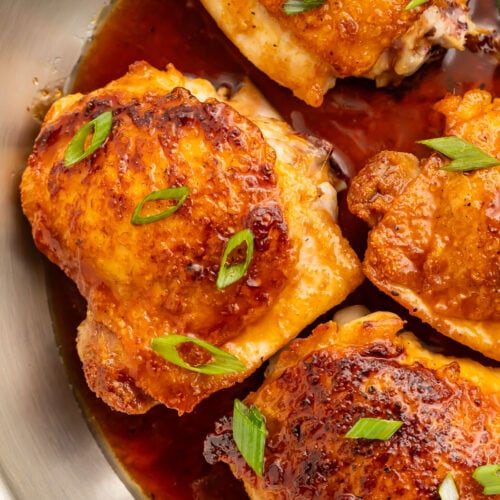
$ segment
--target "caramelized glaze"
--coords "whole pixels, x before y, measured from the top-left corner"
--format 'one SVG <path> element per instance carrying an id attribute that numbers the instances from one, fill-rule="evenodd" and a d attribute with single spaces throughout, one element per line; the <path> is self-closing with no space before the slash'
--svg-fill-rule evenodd
<path id="1" fill-rule="evenodd" d="M 386 312 L 377 312 L 339 326 L 332 322 L 318 326 L 310 337 L 295 342 L 280 355 L 263 385 L 243 401 L 248 407 L 255 405 L 265 416 L 267 432 L 263 476 L 257 476 L 243 460 L 233 441 L 231 418 L 222 418 L 206 441 L 205 456 L 211 462 L 222 460 L 229 463 L 235 475 L 243 480 L 251 498 L 271 500 L 298 498 L 349 498 L 381 500 L 396 499 L 415 500 L 436 498 L 439 485 L 448 471 L 452 471 L 462 498 L 487 499 L 482 494 L 482 487 L 471 477 L 475 467 L 487 463 L 497 463 L 500 458 L 500 430 L 498 390 L 500 386 L 500 370 L 487 370 L 471 361 L 441 356 L 423 349 L 411 333 L 400 334 L 404 323 L 397 316 Z M 401 427 L 389 440 L 345 439 L 345 435 L 360 418 L 380 418 L 404 422 Z"/>

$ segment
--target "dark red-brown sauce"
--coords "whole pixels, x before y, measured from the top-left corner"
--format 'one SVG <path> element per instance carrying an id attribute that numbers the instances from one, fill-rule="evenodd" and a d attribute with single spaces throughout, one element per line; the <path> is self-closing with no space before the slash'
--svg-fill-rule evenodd
<path id="1" fill-rule="evenodd" d="M 432 104 L 449 92 L 461 94 L 472 87 L 482 87 L 500 96 L 500 80 L 495 62 L 482 55 L 449 52 L 444 59 L 427 66 L 396 89 L 387 90 L 375 89 L 372 82 L 350 79 L 340 82 L 326 97 L 320 109 L 308 107 L 252 66 L 227 40 L 196 0 L 123 0 L 116 3 L 79 63 L 72 91 L 89 92 L 126 73 L 129 63 L 143 59 L 162 69 L 170 62 L 181 71 L 208 78 L 216 84 L 236 85 L 243 75 L 248 75 L 290 124 L 299 130 L 323 137 L 334 145 L 334 157 L 338 167 L 350 178 L 370 156 L 382 149 L 393 149 L 423 154 L 421 147 L 415 144 L 416 140 L 442 134 L 443 121 L 432 109 Z M 202 451 L 204 436 L 212 430 L 214 421 L 231 410 L 234 397 L 242 397 L 260 384 L 263 375 L 259 372 L 242 385 L 216 394 L 198 406 L 193 413 L 180 417 L 175 412 L 162 407 L 155 408 L 143 416 L 128 416 L 113 411 L 95 397 L 86 386 L 75 349 L 76 328 L 85 315 L 85 303 L 72 283 L 56 267 L 50 266 L 48 276 L 53 316 L 62 353 L 68 367 L 69 377 L 93 427 L 102 433 L 121 464 L 148 497 L 176 499 L 231 499 L 246 498 L 243 489 L 224 465 L 212 467 L 203 460 Z M 456 354 L 470 355 L 489 364 L 493 363 L 444 338 L 406 313 L 403 309 L 366 282 L 348 298 L 347 303 L 363 303 L 373 310 L 390 309 L 408 320 L 408 327 L 437 348 Z M 367 228 L 346 211 L 344 196 L 340 196 L 340 223 L 343 231 L 361 257 L 364 251 Z M 471 3 L 476 20 L 491 25 L 497 21 L 495 1 L 479 0 Z M 332 318 L 330 312 L 318 321 Z"/>

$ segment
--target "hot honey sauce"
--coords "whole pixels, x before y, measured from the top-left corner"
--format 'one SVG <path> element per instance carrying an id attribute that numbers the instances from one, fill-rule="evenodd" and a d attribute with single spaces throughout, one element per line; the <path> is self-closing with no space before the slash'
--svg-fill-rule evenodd
<path id="1" fill-rule="evenodd" d="M 376 89 L 373 82 L 353 79 L 338 81 L 337 86 L 327 94 L 321 108 L 312 108 L 293 97 L 290 91 L 279 86 L 250 64 L 224 36 L 197 0 L 122 0 L 115 3 L 78 64 L 71 92 L 89 92 L 123 75 L 133 61 L 144 60 L 161 69 L 171 62 L 182 72 L 206 78 L 217 84 L 235 88 L 244 76 L 248 76 L 289 123 L 297 130 L 324 138 L 333 144 L 332 164 L 348 181 L 372 155 L 383 149 L 406 151 L 421 155 L 427 151 L 414 141 L 442 134 L 443 120 L 431 106 L 448 93 L 462 94 L 468 89 L 480 87 L 500 96 L 500 80 L 496 71 L 496 62 L 481 54 L 448 52 L 443 58 L 428 65 L 394 89 Z M 70 378 L 93 427 L 103 434 L 108 447 L 148 498 L 246 499 L 243 488 L 224 465 L 210 466 L 203 459 L 203 442 L 217 419 L 231 411 L 234 397 L 242 398 L 261 383 L 263 375 L 260 371 L 242 384 L 214 395 L 199 405 L 192 413 L 179 417 L 176 412 L 163 407 L 155 407 L 145 415 L 133 416 L 117 413 L 100 401 L 86 386 L 75 347 L 76 328 L 85 316 L 85 305 L 74 285 L 53 265 L 48 270 L 49 290 L 56 331 Z M 417 320 L 366 281 L 345 303 L 363 303 L 372 310 L 384 309 L 393 311 L 408 321 L 408 327 L 428 342 L 455 354 L 477 355 L 443 337 Z M 364 252 L 367 228 L 347 210 L 344 193 L 339 194 L 341 229 L 361 258 Z M 492 26 L 497 17 L 495 1 L 470 2 L 475 18 Z"/>

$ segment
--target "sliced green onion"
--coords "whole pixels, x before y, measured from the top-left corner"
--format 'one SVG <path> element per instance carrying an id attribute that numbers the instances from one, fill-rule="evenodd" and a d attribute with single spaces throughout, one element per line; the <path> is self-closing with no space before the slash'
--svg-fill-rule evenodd
<path id="1" fill-rule="evenodd" d="M 430 0 L 411 0 L 405 8 L 406 11 L 411 10 L 423 4 L 428 2 Z"/>
<path id="2" fill-rule="evenodd" d="M 112 126 L 112 111 L 106 111 L 101 114 L 91 121 L 82 126 L 74 136 L 69 145 L 65 153 L 64 162 L 65 167 L 69 167 L 77 163 L 90 155 L 100 147 L 102 146 L 109 134 Z M 94 132 L 88 149 L 84 149 L 86 140 L 90 133 Z"/>
<path id="3" fill-rule="evenodd" d="M 138 204 L 133 213 L 131 220 L 132 224 L 139 225 L 155 222 L 171 215 L 177 211 L 185 201 L 189 194 L 189 186 L 181 186 L 179 187 L 167 188 L 157 191 L 155 191 L 149 194 Z M 166 200 L 169 199 L 178 200 L 178 203 L 159 213 L 149 216 L 140 216 L 140 212 L 144 204 L 147 202 L 162 200 Z"/>
<path id="4" fill-rule="evenodd" d="M 346 438 L 351 438 L 355 439 L 362 438 L 369 439 L 386 440 L 390 439 L 397 430 L 403 425 L 402 421 L 385 420 L 378 418 L 360 418 L 345 435 Z"/>
<path id="5" fill-rule="evenodd" d="M 256 406 L 252 405 L 250 409 L 240 400 L 235 399 L 233 410 L 233 437 L 239 451 L 249 466 L 261 477 L 263 473 L 264 455 L 266 436 L 266 426 L 264 418 L 260 411 Z"/>
<path id="6" fill-rule="evenodd" d="M 154 338 L 151 343 L 151 348 L 166 360 L 176 365 L 194 372 L 210 375 L 220 375 L 245 371 L 246 367 L 236 356 L 216 347 L 209 343 L 199 339 L 181 335 L 169 335 L 161 337 Z M 193 366 L 184 361 L 178 352 L 176 346 L 185 343 L 193 343 L 207 350 L 213 357 L 215 361 L 199 366 Z"/>
<path id="7" fill-rule="evenodd" d="M 451 473 L 449 472 L 444 479 L 441 484 L 438 491 L 441 500 L 459 500 L 459 494 L 455 482 Z"/>
<path id="8" fill-rule="evenodd" d="M 500 464 L 491 464 L 477 467 L 473 474 L 473 478 L 478 482 L 484 487 L 483 494 L 488 495 L 500 494 Z"/>
<path id="9" fill-rule="evenodd" d="M 443 170 L 457 172 L 475 170 L 500 165 L 500 161 L 492 156 L 488 154 L 481 149 L 460 138 L 453 136 L 417 141 L 419 143 L 427 146 L 443 154 L 453 161 L 441 168 Z"/>
<path id="10" fill-rule="evenodd" d="M 319 7 L 324 4 L 326 0 L 287 0 L 283 6 L 282 5 L 282 10 L 288 15 L 292 15 L 308 11 Z"/>
<path id="11" fill-rule="evenodd" d="M 253 255 L 254 243 L 254 236 L 251 230 L 247 229 L 244 229 L 235 234 L 228 240 L 221 262 L 216 282 L 216 286 L 220 290 L 236 282 L 244 276 L 250 264 Z M 226 266 L 227 260 L 232 251 L 242 244 L 245 241 L 247 248 L 245 261 L 240 263 L 234 264 L 230 266 Z"/>

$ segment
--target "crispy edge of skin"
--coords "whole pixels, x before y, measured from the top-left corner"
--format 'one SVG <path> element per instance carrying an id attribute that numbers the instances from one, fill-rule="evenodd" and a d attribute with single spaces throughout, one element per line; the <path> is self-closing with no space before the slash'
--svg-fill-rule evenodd
<path id="1" fill-rule="evenodd" d="M 106 326 L 95 321 L 92 313 L 88 310 L 86 319 L 78 327 L 78 333 L 76 341 L 78 354 L 82 363 L 85 378 L 90 389 L 109 406 L 115 410 L 129 414 L 142 414 L 159 403 L 137 386 L 126 365 L 122 358 L 123 350 L 118 339 Z"/>
<path id="2" fill-rule="evenodd" d="M 311 336 L 291 344 L 290 349 L 283 352 L 277 362 L 275 370 L 270 373 L 266 381 L 271 381 L 278 378 L 288 368 L 295 365 L 298 361 L 304 357 L 303 353 L 335 346 L 344 347 L 363 346 L 375 341 L 388 340 L 395 344 L 403 347 L 406 354 L 402 358 L 402 363 L 408 365 L 416 361 L 424 363 L 427 368 L 437 370 L 456 361 L 460 366 L 461 378 L 475 385 L 479 385 L 484 379 L 493 375 L 492 384 L 482 392 L 494 396 L 500 406 L 500 368 L 486 367 L 474 360 L 439 354 L 426 349 L 413 333 L 404 330 L 404 320 L 394 313 L 386 311 L 377 311 L 353 320 L 343 325 L 338 325 L 332 321 L 317 327 Z"/>
<path id="3" fill-rule="evenodd" d="M 375 226 L 383 217 L 397 196 L 402 194 L 410 181 L 416 177 L 420 171 L 418 159 L 413 154 L 390 151 L 382 151 L 371 158 L 353 179 L 347 195 L 348 209 L 355 215 L 363 220 L 371 227 Z"/>
<path id="4" fill-rule="evenodd" d="M 406 307 L 411 304 L 411 314 L 419 318 L 430 325 L 438 331 L 458 342 L 475 350 L 496 361 L 500 361 L 500 340 L 494 336 L 494 332 L 500 332 L 500 322 L 496 321 L 476 321 L 453 318 L 450 319 L 432 314 L 424 301 L 416 294 L 404 287 L 393 284 L 386 286 L 376 282 L 378 288 L 379 288 L 389 295 L 400 304 Z M 365 275 L 374 282 L 365 269 Z"/>

